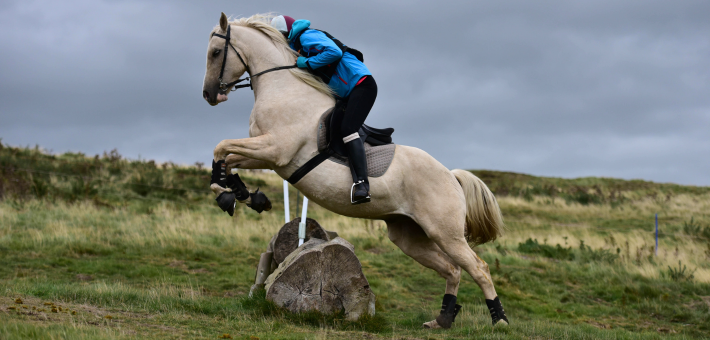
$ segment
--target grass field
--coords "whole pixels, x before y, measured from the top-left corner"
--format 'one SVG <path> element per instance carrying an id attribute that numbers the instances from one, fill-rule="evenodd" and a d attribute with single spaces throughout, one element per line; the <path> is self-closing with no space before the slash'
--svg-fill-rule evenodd
<path id="1" fill-rule="evenodd" d="M 260 187 L 274 202 L 274 209 L 260 215 L 242 206 L 232 218 L 218 209 L 208 189 L 209 172 L 198 165 L 190 167 L 123 159 L 116 151 L 92 158 L 81 154 L 50 155 L 37 149 L 0 146 L 0 339 L 44 338 L 49 339 L 155 338 L 312 339 L 348 338 L 365 339 L 615 339 L 710 338 L 710 188 L 600 178 L 558 179 L 488 171 L 474 171 L 496 193 L 508 228 L 505 237 L 474 249 L 489 264 L 496 287 L 512 325 L 493 328 L 479 287 L 465 274 L 458 297 L 463 308 L 451 330 L 422 330 L 421 323 L 433 319 L 439 311 L 445 281 L 401 253 L 387 238 L 384 222 L 344 218 L 311 204 L 308 215 L 354 244 L 366 275 L 377 298 L 377 316 L 347 323 L 340 315 L 292 315 L 264 300 L 263 292 L 248 298 L 258 259 L 273 234 L 283 225 L 282 180 L 271 173 L 244 172 L 242 176 L 249 187 Z M 654 256 L 654 216 L 657 212 L 660 227 L 658 256 Z M 297 199 L 292 191 L 292 212 Z"/>

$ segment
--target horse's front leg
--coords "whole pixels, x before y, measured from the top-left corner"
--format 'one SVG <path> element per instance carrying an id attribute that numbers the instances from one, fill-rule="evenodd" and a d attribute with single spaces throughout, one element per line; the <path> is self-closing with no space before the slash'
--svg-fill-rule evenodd
<path id="1" fill-rule="evenodd" d="M 226 157 L 225 164 L 226 162 L 226 174 L 231 174 L 232 169 L 273 169 L 269 162 L 249 158 L 242 155 L 231 154 Z M 220 186 L 218 183 L 212 183 L 210 188 L 216 196 L 217 195 L 229 190 Z"/>
<path id="2" fill-rule="evenodd" d="M 221 141 L 215 148 L 213 153 L 215 161 L 225 160 L 229 154 L 234 154 L 243 156 L 247 158 L 262 161 L 269 163 L 278 163 L 280 154 L 279 150 L 274 143 L 274 139 L 271 135 L 268 134 L 255 137 L 239 139 L 226 139 Z"/>
<path id="3" fill-rule="evenodd" d="M 271 164 L 265 161 L 249 158 L 242 155 L 231 154 L 226 157 L 227 170 L 228 172 L 232 169 L 263 169 L 272 170 Z"/>
<path id="4" fill-rule="evenodd" d="M 235 199 L 240 202 L 245 203 L 253 209 L 260 213 L 265 210 L 271 210 L 271 203 L 265 195 L 257 190 L 250 193 L 238 175 L 229 174 L 232 167 L 238 166 L 245 168 L 272 168 L 271 164 L 278 160 L 279 152 L 273 143 L 270 135 L 264 135 L 256 137 L 243 139 L 222 140 L 214 150 L 213 177 L 210 188 L 217 195 L 217 200 L 220 208 L 232 215 L 234 210 Z"/>

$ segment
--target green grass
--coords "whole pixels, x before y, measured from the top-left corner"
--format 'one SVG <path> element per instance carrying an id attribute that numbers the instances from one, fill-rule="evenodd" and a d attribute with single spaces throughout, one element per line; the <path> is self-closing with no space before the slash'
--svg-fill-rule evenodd
<path id="1" fill-rule="evenodd" d="M 348 323 L 341 315 L 291 314 L 265 300 L 263 291 L 248 297 L 260 253 L 283 223 L 281 180 L 271 173 L 244 172 L 248 187 L 259 186 L 272 200 L 275 210 L 258 214 L 241 205 L 233 219 L 219 210 L 208 190 L 208 170 L 124 159 L 114 152 L 95 158 L 77 154 L 51 155 L 36 149 L 0 147 L 0 339 L 215 338 L 228 334 L 234 339 L 373 338 L 462 339 L 467 338 L 504 339 L 645 339 L 710 337 L 710 242 L 704 233 L 710 226 L 710 189 L 611 179 L 561 179 L 474 170 L 496 193 L 509 230 L 498 242 L 474 248 L 489 265 L 497 289 L 512 325 L 493 328 L 479 287 L 465 274 L 457 297 L 463 309 L 451 330 L 422 330 L 421 324 L 437 316 L 445 281 L 405 255 L 388 240 L 384 223 L 340 217 L 312 204 L 308 213 L 327 229 L 336 231 L 353 244 L 377 299 L 375 316 Z M 659 256 L 653 256 L 653 215 L 658 212 L 661 227 Z M 52 313 L 50 302 L 63 310 Z"/>

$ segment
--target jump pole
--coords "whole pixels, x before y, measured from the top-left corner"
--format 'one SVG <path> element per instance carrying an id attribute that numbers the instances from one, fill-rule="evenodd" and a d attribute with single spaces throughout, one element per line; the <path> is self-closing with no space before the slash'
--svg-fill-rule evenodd
<path id="1" fill-rule="evenodd" d="M 287 223 L 290 221 L 289 200 L 289 190 L 288 183 L 285 179 L 283 182 L 284 196 L 284 201 L 285 219 L 285 223 Z"/>
<path id="2" fill-rule="evenodd" d="M 308 199 L 304 194 L 303 206 L 300 223 L 299 222 L 298 237 L 299 239 L 298 246 L 302 245 L 305 239 L 306 229 L 306 219 L 307 213 Z M 284 179 L 284 201 L 285 219 L 285 223 L 288 223 L 290 220 L 289 203 L 289 199 L 288 182 Z"/>
<path id="3" fill-rule="evenodd" d="M 298 246 L 300 247 L 303 243 L 305 239 L 306 233 L 306 218 L 307 214 L 308 198 L 304 195 L 303 203 L 303 207 L 302 211 L 301 220 L 299 224 L 299 228 L 298 235 L 299 239 Z"/>

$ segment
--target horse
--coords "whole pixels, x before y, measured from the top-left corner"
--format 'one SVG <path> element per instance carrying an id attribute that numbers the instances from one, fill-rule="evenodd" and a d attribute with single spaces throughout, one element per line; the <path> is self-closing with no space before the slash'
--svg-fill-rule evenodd
<path id="1" fill-rule="evenodd" d="M 323 162 L 293 185 L 310 200 L 335 213 L 356 218 L 383 220 L 386 224 L 389 239 L 406 254 L 422 265 L 435 271 L 447 281 L 441 312 L 436 319 L 422 324 L 426 328 L 450 328 L 460 307 L 455 301 L 463 268 L 481 288 L 492 318 L 493 325 L 509 323 L 496 292 L 487 263 L 477 256 L 471 246 L 489 242 L 502 235 L 504 224 L 498 203 L 485 183 L 468 171 L 448 169 L 422 149 L 396 144 L 393 161 L 382 176 L 370 179 L 372 203 L 352 205 L 350 201 L 351 173 L 347 166 L 329 161 Z M 297 53 L 291 49 L 283 35 L 269 24 L 270 16 L 260 14 L 230 21 L 222 12 L 219 23 L 210 33 L 202 97 L 212 106 L 227 100 L 232 84 L 225 84 L 249 71 L 255 102 L 249 118 L 249 138 L 221 140 L 213 150 L 214 161 L 225 161 L 229 169 L 270 169 L 286 180 L 300 167 L 317 154 L 317 126 L 323 113 L 335 106 L 335 100 L 329 87 L 308 72 L 293 67 L 272 72 L 262 73 L 277 67 L 294 64 Z M 217 195 L 226 189 L 212 183 L 211 189 Z"/>

